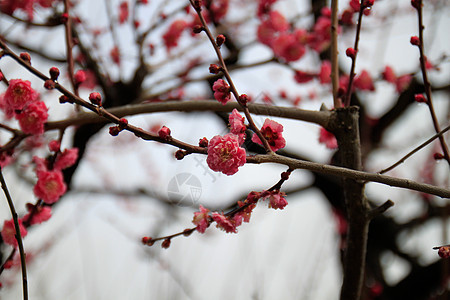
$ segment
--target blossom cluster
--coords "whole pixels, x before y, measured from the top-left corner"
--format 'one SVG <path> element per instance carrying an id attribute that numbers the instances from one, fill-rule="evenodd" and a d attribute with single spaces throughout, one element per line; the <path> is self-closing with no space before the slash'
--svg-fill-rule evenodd
<path id="1" fill-rule="evenodd" d="M 5 93 L 0 96 L 0 108 L 4 113 L 7 118 L 14 118 L 18 120 L 22 131 L 27 134 L 38 135 L 44 133 L 44 125 L 47 121 L 48 118 L 47 107 L 44 102 L 39 100 L 40 97 L 38 92 L 33 89 L 30 82 L 26 80 L 16 79 L 9 80 L 9 85 Z"/>
<path id="2" fill-rule="evenodd" d="M 20 10 L 26 13 L 30 21 L 32 21 L 34 16 L 34 6 L 37 5 L 43 8 L 49 8 L 53 6 L 53 4 L 57 2 L 56 0 L 19 0 L 21 1 L 15 0 L 2 0 L 0 3 L 0 11 L 4 13 L 9 15 L 13 15 L 16 10 Z"/>
<path id="3" fill-rule="evenodd" d="M 32 225 L 41 223 L 51 218 L 51 205 L 58 201 L 67 190 L 62 171 L 75 163 L 78 157 L 78 148 L 66 149 L 61 152 L 59 142 L 54 140 L 49 143 L 49 150 L 55 154 L 46 159 L 35 156 L 33 160 L 37 177 L 37 181 L 33 189 L 34 195 L 43 201 L 38 201 L 36 205 L 31 204 L 27 204 L 28 213 L 19 220 L 19 226 L 23 238 L 27 233 L 26 227 Z M 5 243 L 15 246 L 17 245 L 13 220 L 4 221 L 4 225 L 1 232 L 2 237 Z"/>
<path id="4" fill-rule="evenodd" d="M 236 210 L 231 213 L 226 214 L 217 212 L 211 212 L 207 209 L 200 205 L 199 211 L 194 213 L 194 216 L 192 222 L 196 226 L 196 230 L 201 233 L 204 233 L 207 228 L 214 222 L 216 223 L 216 227 L 228 233 L 237 233 L 237 228 L 244 222 L 249 222 L 252 213 L 259 199 L 268 200 L 269 202 L 269 208 L 278 209 L 283 209 L 288 204 L 285 198 L 285 194 L 277 190 L 269 191 L 257 192 L 253 191 L 249 193 L 244 201 L 238 201 Z"/>

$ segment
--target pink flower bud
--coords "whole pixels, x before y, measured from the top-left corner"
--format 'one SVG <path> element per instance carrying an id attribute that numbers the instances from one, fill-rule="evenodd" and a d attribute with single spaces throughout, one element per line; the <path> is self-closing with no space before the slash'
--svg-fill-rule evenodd
<path id="1" fill-rule="evenodd" d="M 159 137 L 165 140 L 168 140 L 170 137 L 171 131 L 168 127 L 164 126 L 158 131 L 158 133 Z"/>
<path id="2" fill-rule="evenodd" d="M 410 42 L 411 44 L 416 46 L 420 46 L 420 41 L 419 37 L 415 36 L 412 36 L 410 40 Z"/>
<path id="3" fill-rule="evenodd" d="M 427 101 L 427 100 L 423 94 L 415 94 L 414 98 L 416 102 L 422 103 L 426 103 Z"/>
<path id="4" fill-rule="evenodd" d="M 89 97 L 89 101 L 90 100 L 92 104 L 96 105 L 101 106 L 102 102 L 102 98 L 100 94 L 97 92 L 92 92 L 94 93 L 90 93 Z"/>
<path id="5" fill-rule="evenodd" d="M 81 70 L 78 70 L 74 75 L 74 77 L 75 85 L 79 86 L 81 84 L 85 81 L 86 81 L 86 75 L 85 71 Z"/>
<path id="6" fill-rule="evenodd" d="M 356 55 L 356 51 L 352 48 L 347 48 L 346 51 L 346 55 L 351 58 L 354 59 L 355 59 Z"/>

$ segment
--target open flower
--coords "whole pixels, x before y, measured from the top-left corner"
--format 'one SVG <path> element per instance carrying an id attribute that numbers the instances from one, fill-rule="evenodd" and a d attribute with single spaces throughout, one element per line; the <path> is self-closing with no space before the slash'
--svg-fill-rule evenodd
<path id="1" fill-rule="evenodd" d="M 18 243 L 15 236 L 16 232 L 13 219 L 9 220 L 4 220 L 4 225 L 2 229 L 1 234 L 3 241 L 7 244 L 17 247 Z M 21 236 L 23 237 L 27 235 L 27 231 L 25 227 L 23 226 L 22 221 L 21 219 L 18 220 L 19 224 L 19 228 Z"/>
<path id="2" fill-rule="evenodd" d="M 200 205 L 199 209 L 201 210 L 198 212 L 194 212 L 194 217 L 192 223 L 196 225 L 197 226 L 196 228 L 200 233 L 204 233 L 206 229 L 209 225 L 209 215 L 208 217 L 209 210 Z"/>
<path id="3" fill-rule="evenodd" d="M 269 208 L 278 209 L 284 209 L 284 208 L 288 203 L 284 197 L 286 193 L 281 192 L 278 190 L 274 191 L 263 191 L 263 196 L 265 193 L 264 200 L 269 200 Z"/>
<path id="4" fill-rule="evenodd" d="M 40 101 L 36 101 L 38 102 L 33 102 L 28 104 L 20 113 L 16 115 L 16 117 L 23 132 L 29 134 L 44 134 L 44 125 L 47 121 L 48 115 L 47 111 L 48 109 L 44 102 Z"/>
<path id="5" fill-rule="evenodd" d="M 212 218 L 216 223 L 216 227 L 223 230 L 228 233 L 237 233 L 236 225 L 234 221 L 229 219 L 229 218 L 222 214 L 216 213 L 218 212 L 213 212 L 212 214 Z"/>
<path id="6" fill-rule="evenodd" d="M 33 190 L 35 195 L 46 203 L 49 204 L 55 203 L 65 193 L 67 188 L 62 175 L 61 171 L 55 171 L 45 171 L 37 172 L 38 180 Z"/>
<path id="7" fill-rule="evenodd" d="M 239 144 L 242 144 L 245 140 L 245 133 L 246 127 L 244 123 L 244 117 L 241 116 L 237 110 L 238 109 L 233 109 L 232 113 L 229 116 L 230 132 L 233 134 L 237 135 L 239 139 Z"/>
<path id="8" fill-rule="evenodd" d="M 233 134 L 228 134 L 224 136 L 217 136 L 213 137 L 209 143 L 208 148 L 207 164 L 212 170 L 217 172 L 221 172 L 227 175 L 232 175 L 237 172 L 239 167 L 244 165 L 246 161 L 246 154 L 245 149 L 241 148 L 239 145 L 238 137 Z"/>
<path id="9" fill-rule="evenodd" d="M 282 135 L 283 129 L 282 125 L 270 119 L 266 119 L 260 131 L 267 141 L 272 151 L 276 151 L 280 149 L 285 147 L 286 142 Z M 252 141 L 262 145 L 260 138 L 255 134 L 252 137 Z"/>
<path id="10" fill-rule="evenodd" d="M 13 79 L 9 81 L 9 85 L 4 95 L 4 104 L 7 109 L 14 110 L 20 110 L 24 108 L 28 104 L 37 100 L 39 95 L 31 86 L 30 82 L 26 80 L 17 79 Z"/>
<path id="11" fill-rule="evenodd" d="M 214 82 L 213 87 L 214 95 L 215 99 L 224 105 L 229 101 L 231 100 L 230 87 L 224 80 L 220 79 L 218 79 L 218 80 Z"/>

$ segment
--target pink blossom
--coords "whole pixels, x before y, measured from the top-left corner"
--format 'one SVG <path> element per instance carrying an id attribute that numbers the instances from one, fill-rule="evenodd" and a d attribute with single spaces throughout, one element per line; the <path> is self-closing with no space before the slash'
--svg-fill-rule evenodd
<path id="1" fill-rule="evenodd" d="M 47 8 L 48 8 L 52 7 L 53 3 L 57 0 L 38 0 L 34 2 L 38 4 L 42 7 Z"/>
<path id="2" fill-rule="evenodd" d="M 365 70 L 364 70 L 355 78 L 354 83 L 355 88 L 360 89 L 358 90 L 374 91 L 375 89 L 372 79 L 369 73 Z"/>
<path id="3" fill-rule="evenodd" d="M 97 81 L 96 76 L 94 72 L 88 69 L 83 71 L 84 75 L 84 81 L 81 82 L 79 86 L 82 88 L 88 89 L 91 90 L 95 88 L 97 84 Z"/>
<path id="4" fill-rule="evenodd" d="M 110 52 L 110 56 L 112 60 L 116 65 L 120 65 L 121 60 L 120 59 L 120 51 L 118 47 L 116 46 L 112 48 Z"/>
<path id="5" fill-rule="evenodd" d="M 217 213 L 218 212 L 213 212 L 212 214 L 212 218 L 216 223 L 216 227 L 228 233 L 237 233 L 237 231 L 235 223 L 227 217 L 225 215 Z"/>
<path id="6" fill-rule="evenodd" d="M 19 110 L 23 109 L 26 105 L 30 103 L 38 100 L 39 94 L 31 87 L 31 83 L 26 80 L 17 79 L 13 79 L 9 81 L 9 85 L 4 95 L 4 102 L 6 109 L 15 110 Z"/>
<path id="7" fill-rule="evenodd" d="M 55 152 L 59 152 L 60 150 L 60 146 L 61 146 L 59 141 L 57 140 L 53 140 L 49 142 L 48 146 L 50 151 Z"/>
<path id="8" fill-rule="evenodd" d="M 263 15 L 268 13 L 269 12 L 270 12 L 272 5 L 278 0 L 259 0 L 259 2 L 257 16 L 261 18 Z"/>
<path id="9" fill-rule="evenodd" d="M 162 127 L 158 132 L 159 137 L 165 140 L 169 139 L 171 132 L 171 131 L 168 127 L 164 126 L 162 126 Z"/>
<path id="10" fill-rule="evenodd" d="M 60 197 L 65 193 L 67 188 L 63 178 L 62 172 L 58 170 L 52 171 L 43 171 L 37 173 L 38 179 L 33 191 L 36 196 L 44 201 L 45 203 L 50 204 L 54 203 L 59 200 Z"/>
<path id="11" fill-rule="evenodd" d="M 233 134 L 237 135 L 239 139 L 239 144 L 242 144 L 245 140 L 245 133 L 246 127 L 244 123 L 245 118 L 241 116 L 237 110 L 238 109 L 233 109 L 232 113 L 229 116 L 230 132 Z"/>
<path id="12" fill-rule="evenodd" d="M 325 129 L 326 128 L 321 127 L 320 130 L 319 142 L 323 144 L 325 144 L 326 147 L 330 149 L 336 149 L 338 146 L 337 141 L 334 135 L 330 132 Z"/>
<path id="13" fill-rule="evenodd" d="M 252 203 L 237 213 L 235 215 L 235 219 L 237 218 L 236 216 L 239 216 L 241 221 L 246 222 L 248 223 L 250 220 L 251 214 L 253 210 L 256 206 L 256 203 Z M 238 206 L 241 207 L 248 204 L 240 201 L 238 201 Z"/>
<path id="14" fill-rule="evenodd" d="M 52 215 L 52 212 L 51 207 L 47 206 L 38 206 L 33 213 L 29 212 L 28 214 L 23 217 L 24 222 L 29 222 L 30 225 L 39 224 L 40 224 L 50 219 Z M 31 220 L 27 220 L 31 217 Z"/>
<path id="15" fill-rule="evenodd" d="M 32 160 L 33 160 L 33 162 L 36 166 L 35 170 L 36 172 L 37 173 L 45 171 L 48 171 L 48 167 L 47 160 L 36 156 L 34 156 Z"/>
<path id="16" fill-rule="evenodd" d="M 386 66 L 383 72 L 382 71 L 382 76 L 385 81 L 395 84 L 397 80 L 397 79 L 396 75 L 394 71 L 390 66 Z"/>
<path id="17" fill-rule="evenodd" d="M 188 25 L 186 21 L 182 20 L 175 20 L 170 26 L 167 31 L 163 36 L 164 43 L 168 51 L 172 48 L 177 46 L 182 33 Z"/>
<path id="18" fill-rule="evenodd" d="M 76 85 L 79 86 L 85 82 L 87 78 L 86 73 L 84 70 L 78 70 L 74 75 L 74 80 Z"/>
<path id="19" fill-rule="evenodd" d="M 24 133 L 37 135 L 44 133 L 44 125 L 47 121 L 48 117 L 47 108 L 44 102 L 40 101 L 28 104 L 19 114 L 16 114 L 16 118 L 19 122 L 21 129 Z"/>
<path id="20" fill-rule="evenodd" d="M 126 1 L 124 1 L 120 3 L 119 10 L 119 23 L 122 24 L 127 21 L 127 20 L 129 16 L 129 11 L 128 2 Z"/>
<path id="21" fill-rule="evenodd" d="M 74 165 L 78 157 L 78 148 L 74 148 L 70 149 L 65 149 L 64 152 L 58 154 L 55 161 L 54 165 L 54 169 L 57 170 L 62 170 Z"/>
<path id="22" fill-rule="evenodd" d="M 5 152 L 0 152 L 0 167 L 3 168 L 8 165 L 13 161 L 13 159 L 12 155 L 9 154 L 4 151 Z"/>
<path id="23" fill-rule="evenodd" d="M 317 52 L 321 52 L 328 48 L 331 40 L 330 27 L 331 29 L 331 18 L 328 14 L 330 9 L 322 9 L 321 14 L 322 14 L 317 20 L 313 28 L 313 31 L 309 34 L 308 39 L 308 45 Z M 340 29 L 338 26 L 338 34 Z"/>
<path id="24" fill-rule="evenodd" d="M 359 12 L 360 8 L 360 1 L 358 0 L 351 0 L 349 4 L 351 8 L 352 8 L 354 12 Z"/>
<path id="25" fill-rule="evenodd" d="M 289 28 L 289 24 L 286 19 L 282 14 L 277 11 L 271 11 L 268 16 L 268 18 L 261 23 L 258 28 L 257 33 L 258 40 L 262 43 L 266 45 L 271 46 L 274 40 L 279 34 L 288 30 Z"/>
<path id="26" fill-rule="evenodd" d="M 284 207 L 288 204 L 285 198 L 284 199 L 285 193 L 281 192 L 278 190 L 274 191 L 263 191 L 263 196 L 265 193 L 264 200 L 269 200 L 269 208 L 278 209 L 284 209 Z"/>
<path id="27" fill-rule="evenodd" d="M 271 44 L 272 49 L 275 55 L 282 58 L 287 62 L 297 61 L 299 59 L 304 55 L 306 51 L 304 46 L 299 42 L 294 34 L 290 34 L 284 33 L 275 38 Z"/>
<path id="28" fill-rule="evenodd" d="M 0 1 L 0 11 L 1 11 L 6 14 L 11 15 L 18 9 L 22 10 L 27 14 L 30 21 L 33 20 L 33 6 L 34 0 L 24 0 L 20 1 L 16 0 L 2 0 L 4 1 Z"/>
<path id="29" fill-rule="evenodd" d="M 267 141 L 272 151 L 276 151 L 280 149 L 285 147 L 286 142 L 282 135 L 283 129 L 282 125 L 270 119 L 266 119 L 260 131 Z M 262 143 L 256 133 L 252 137 L 252 141 L 262 145 Z"/>
<path id="30" fill-rule="evenodd" d="M 1 232 L 2 237 L 4 242 L 15 247 L 17 247 L 18 243 L 16 239 L 16 232 L 13 219 L 9 220 L 4 220 L 4 225 Z M 20 218 L 19 220 L 18 220 L 20 233 L 23 238 L 27 235 L 27 231 L 25 227 L 23 226 L 22 221 Z"/>
<path id="31" fill-rule="evenodd" d="M 228 84 L 223 80 L 222 79 L 218 79 L 218 80 L 214 82 L 213 87 L 214 95 L 215 99 L 224 105 L 229 101 L 231 100 L 230 88 Z"/>
<path id="32" fill-rule="evenodd" d="M 200 233 L 204 233 L 206 229 L 209 225 L 209 215 L 208 217 L 209 210 L 200 205 L 199 207 L 200 211 L 198 212 L 194 212 L 194 217 L 192 223 L 196 225 L 198 227 L 196 228 Z"/>
<path id="33" fill-rule="evenodd" d="M 342 14 L 340 20 L 341 23 L 347 25 L 353 25 L 353 19 L 354 11 L 351 9 L 346 9 Z"/>
<path id="34" fill-rule="evenodd" d="M 4 98 L 5 93 L 1 94 L 0 95 L 0 108 L 4 113 L 5 118 L 8 120 L 14 117 L 15 113 L 14 109 L 10 108 L 5 102 L 5 96 Z"/>
<path id="35" fill-rule="evenodd" d="M 304 83 L 308 82 L 312 80 L 316 77 L 316 74 L 314 74 L 297 70 L 295 74 L 294 79 L 295 79 L 297 83 Z"/>
<path id="36" fill-rule="evenodd" d="M 322 62 L 321 68 L 319 74 L 319 80 L 321 84 L 327 84 L 331 82 L 331 62 L 327 60 L 326 60 Z"/>
<path id="37" fill-rule="evenodd" d="M 232 175 L 237 172 L 239 167 L 244 165 L 246 161 L 246 154 L 245 150 L 239 146 L 238 136 L 232 134 L 228 134 L 224 136 L 214 136 L 210 141 L 208 147 L 207 165 L 214 171 L 223 173 L 227 175 Z"/>
<path id="38" fill-rule="evenodd" d="M 399 76 L 396 81 L 395 84 L 397 92 L 401 93 L 402 92 L 407 89 L 410 84 L 412 77 L 410 74 L 404 74 L 406 75 Z"/>
<path id="39" fill-rule="evenodd" d="M 219 21 L 225 16 L 228 11 L 229 4 L 229 0 L 213 0 L 215 1 L 211 1 L 210 10 L 213 16 L 214 21 L 218 22 Z"/>

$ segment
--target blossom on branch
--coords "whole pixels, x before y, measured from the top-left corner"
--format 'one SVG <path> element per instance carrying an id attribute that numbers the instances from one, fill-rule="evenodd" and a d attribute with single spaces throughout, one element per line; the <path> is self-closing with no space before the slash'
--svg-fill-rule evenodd
<path id="1" fill-rule="evenodd" d="M 262 195 L 264 200 L 269 200 L 269 208 L 278 209 L 284 209 L 284 208 L 288 203 L 284 197 L 285 193 L 278 190 L 274 190 L 276 191 L 263 191 Z"/>
<path id="2" fill-rule="evenodd" d="M 238 137 L 233 134 L 228 134 L 224 136 L 214 136 L 210 141 L 208 147 L 207 163 L 210 168 L 214 171 L 223 173 L 227 175 L 231 175 L 235 174 L 238 170 L 238 168 L 244 165 L 246 161 L 246 154 L 245 149 L 241 148 L 239 145 Z"/>
<path id="3" fill-rule="evenodd" d="M 231 100 L 230 87 L 224 80 L 220 79 L 218 79 L 218 80 L 214 82 L 213 87 L 214 95 L 215 99 L 224 105 L 229 101 Z"/>
<path id="4" fill-rule="evenodd" d="M 182 20 L 175 20 L 170 26 L 165 34 L 162 36 L 164 41 L 164 45 L 165 45 L 168 51 L 177 46 L 180 38 L 183 32 L 188 25 L 186 21 Z"/>
<path id="5" fill-rule="evenodd" d="M 267 141 L 272 151 L 276 151 L 280 149 L 285 147 L 286 142 L 282 135 L 283 129 L 282 125 L 274 121 L 267 118 L 264 123 L 260 131 Z M 261 145 L 263 144 L 257 134 L 252 135 L 252 141 Z"/>
<path id="6" fill-rule="evenodd" d="M 33 225 L 42 223 L 50 219 L 52 214 L 52 212 L 51 207 L 47 206 L 37 206 L 34 212 L 30 212 L 22 218 L 24 222 L 29 222 L 30 225 Z"/>
<path id="7" fill-rule="evenodd" d="M 18 243 L 16 239 L 16 232 L 13 219 L 9 220 L 5 220 L 4 223 L 1 233 L 2 238 L 5 243 L 13 246 L 16 247 L 18 246 Z M 23 226 L 22 221 L 21 219 L 18 220 L 19 226 L 19 230 L 22 237 L 24 237 L 27 235 L 27 231 L 25 227 Z"/>
<path id="8" fill-rule="evenodd" d="M 49 204 L 55 203 L 65 193 L 67 188 L 61 171 L 57 170 L 52 171 L 45 171 L 37 172 L 38 180 L 33 190 L 35 195 L 46 203 Z"/>
<path id="9" fill-rule="evenodd" d="M 44 133 L 44 125 L 47 121 L 48 115 L 47 111 L 48 109 L 44 102 L 40 101 L 28 104 L 19 114 L 16 114 L 16 118 L 19 122 L 21 129 L 24 133 L 31 134 L 36 134 L 36 135 Z"/>
<path id="10" fill-rule="evenodd" d="M 229 116 L 230 132 L 233 134 L 237 135 L 239 139 L 239 143 L 242 144 L 245 140 L 245 135 L 246 125 L 244 124 L 244 120 L 245 118 L 241 116 L 237 110 L 238 109 L 233 109 L 232 113 Z"/>
<path id="11" fill-rule="evenodd" d="M 335 137 L 332 133 L 328 131 L 325 128 L 321 127 L 320 130 L 319 143 L 325 144 L 326 147 L 330 149 L 336 149 L 338 146 L 337 141 Z"/>
<path id="12" fill-rule="evenodd" d="M 196 228 L 198 232 L 203 233 L 204 233 L 206 229 L 209 225 L 209 214 L 208 216 L 209 210 L 200 205 L 199 207 L 200 211 L 198 212 L 194 212 L 194 216 L 192 222 L 194 224 L 197 226 Z"/>
<path id="13" fill-rule="evenodd" d="M 216 212 L 213 212 L 212 214 L 212 218 L 216 223 L 216 227 L 228 233 L 237 233 L 236 225 L 234 221 L 229 219 L 229 218 L 222 213 L 220 214 Z"/>
<path id="14" fill-rule="evenodd" d="M 30 103 L 38 100 L 39 94 L 31 87 L 31 83 L 26 80 L 17 79 L 13 79 L 9 81 L 9 85 L 4 95 L 4 104 L 6 109 L 15 110 L 19 110 L 23 109 L 26 105 Z"/>

